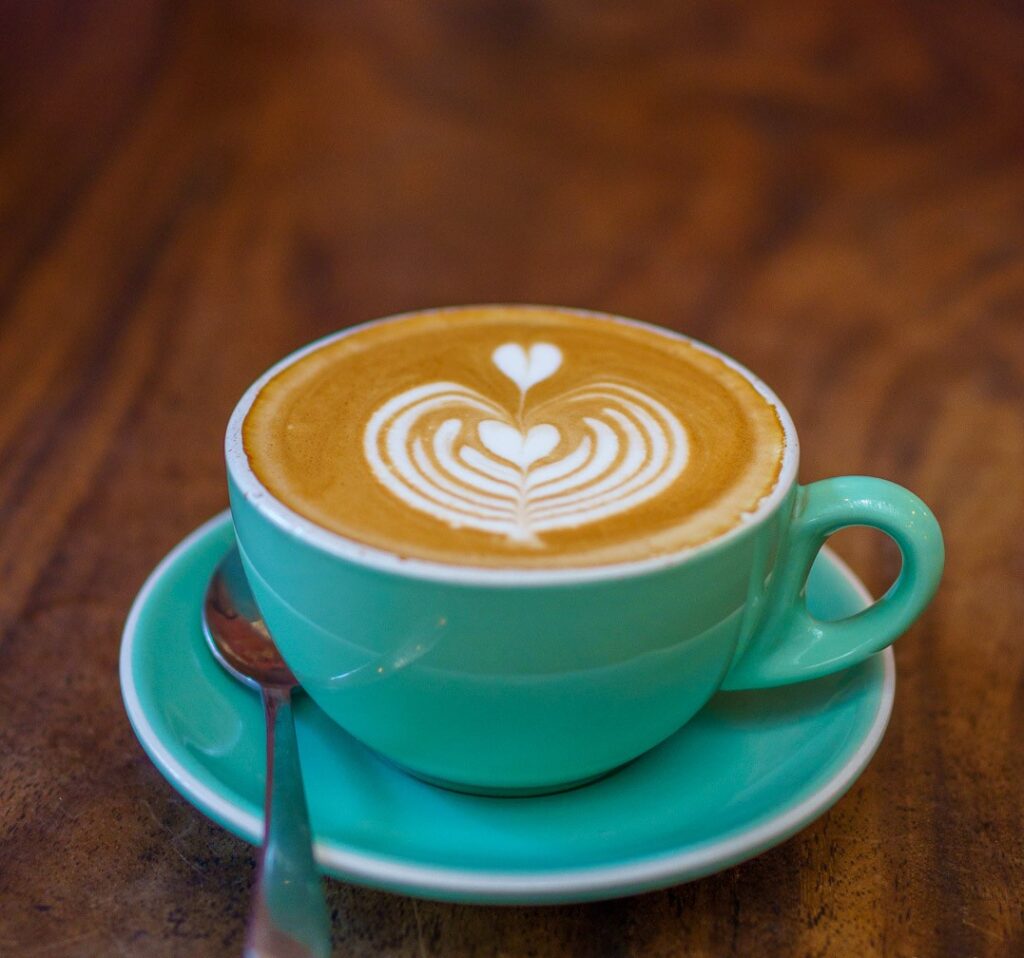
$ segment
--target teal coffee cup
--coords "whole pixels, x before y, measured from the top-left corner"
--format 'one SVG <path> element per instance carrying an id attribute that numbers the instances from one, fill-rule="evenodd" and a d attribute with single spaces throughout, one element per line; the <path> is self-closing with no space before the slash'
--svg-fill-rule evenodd
<path id="1" fill-rule="evenodd" d="M 785 450 L 777 482 L 758 507 L 730 530 L 694 548 L 638 561 L 576 568 L 528 569 L 478 568 L 403 557 L 344 537 L 307 519 L 272 494 L 252 471 L 243 443 L 242 423 L 264 385 L 288 365 L 350 330 L 300 350 L 267 372 L 244 394 L 227 425 L 226 456 L 232 516 L 245 571 L 271 634 L 296 677 L 318 706 L 354 737 L 393 763 L 430 782 L 485 793 L 528 794 L 570 787 L 606 774 L 654 747 L 684 725 L 719 690 L 756 689 L 809 680 L 849 667 L 886 648 L 919 616 L 937 589 L 944 557 L 940 528 L 928 507 L 912 493 L 883 479 L 851 476 L 797 485 L 798 439 L 790 416 L 770 389 L 732 360 L 696 343 L 737 370 L 775 407 L 785 434 Z M 876 528 L 894 539 L 902 555 L 901 573 L 889 591 L 868 609 L 843 621 L 817 621 L 805 605 L 805 584 L 814 557 L 829 535 L 852 525 Z"/>

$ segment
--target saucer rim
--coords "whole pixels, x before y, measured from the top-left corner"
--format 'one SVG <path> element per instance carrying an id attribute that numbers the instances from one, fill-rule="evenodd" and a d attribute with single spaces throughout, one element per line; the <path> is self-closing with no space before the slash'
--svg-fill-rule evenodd
<path id="1" fill-rule="evenodd" d="M 551 903 L 623 896 L 699 878 L 748 859 L 784 841 L 825 812 L 843 796 L 867 766 L 883 738 L 891 716 L 895 692 L 895 661 L 891 646 L 882 652 L 883 676 L 876 714 L 863 738 L 840 769 L 801 802 L 749 828 L 708 844 L 618 863 L 534 872 L 466 869 L 415 864 L 391 856 L 357 852 L 323 839 L 314 841 L 315 860 L 329 872 L 346 881 L 422 897 L 493 903 Z M 123 629 L 119 661 L 119 677 L 125 709 L 141 745 L 154 763 L 188 801 L 224 827 L 255 845 L 262 841 L 263 818 L 239 808 L 183 766 L 158 736 L 142 705 L 132 668 L 133 655 L 140 617 L 158 583 L 196 543 L 216 528 L 232 522 L 228 509 L 202 523 L 172 548 L 150 572 L 135 598 Z M 854 571 L 827 545 L 822 551 L 866 605 L 875 601 Z"/>

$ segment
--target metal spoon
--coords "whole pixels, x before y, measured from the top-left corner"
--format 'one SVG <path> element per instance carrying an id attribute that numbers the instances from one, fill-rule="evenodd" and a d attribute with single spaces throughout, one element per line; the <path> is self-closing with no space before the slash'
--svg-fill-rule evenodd
<path id="1" fill-rule="evenodd" d="M 300 768 L 290 697 L 298 684 L 273 643 L 248 585 L 237 548 L 233 548 L 211 576 L 204 604 L 203 620 L 205 636 L 215 658 L 238 680 L 262 693 L 267 731 L 267 767 L 265 797 L 265 830 L 252 906 L 246 931 L 244 954 L 250 958 L 325 958 L 330 955 L 330 925 L 321 880 L 313 859 L 310 827 Z"/>

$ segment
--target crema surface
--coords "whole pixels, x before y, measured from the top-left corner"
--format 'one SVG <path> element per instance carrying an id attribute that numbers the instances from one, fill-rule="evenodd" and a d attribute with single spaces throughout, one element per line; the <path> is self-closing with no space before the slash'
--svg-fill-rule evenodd
<path id="1" fill-rule="evenodd" d="M 252 471 L 277 499 L 319 525 L 355 541 L 396 554 L 458 565 L 516 568 L 593 566 L 648 558 L 705 542 L 735 526 L 773 489 L 781 469 L 785 436 L 775 409 L 738 371 L 696 346 L 653 329 L 602 316 L 552 308 L 511 306 L 462 308 L 424 312 L 363 327 L 311 351 L 273 377 L 259 393 L 243 424 L 243 443 Z"/>

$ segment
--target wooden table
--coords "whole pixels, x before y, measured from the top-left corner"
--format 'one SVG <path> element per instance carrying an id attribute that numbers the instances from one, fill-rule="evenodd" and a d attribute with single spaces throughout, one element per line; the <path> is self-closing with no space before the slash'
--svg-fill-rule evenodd
<path id="1" fill-rule="evenodd" d="M 1024 21 L 1019 4 L 756 3 L 327 2 L 97 3 L 6 2 L 0 21 L 0 955 L 233 955 L 239 950 L 254 854 L 179 798 L 145 757 L 123 714 L 116 673 L 120 631 L 131 600 L 149 570 L 178 539 L 226 504 L 220 440 L 231 405 L 260 370 L 296 346 L 337 327 L 412 307 L 493 300 L 554 302 L 605 309 L 676 327 L 733 353 L 774 385 L 802 428 L 804 480 L 863 471 L 909 485 L 933 505 L 948 535 L 948 573 L 930 612 L 897 644 L 898 694 L 891 729 L 870 769 L 833 811 L 783 846 L 715 877 L 643 897 L 577 907 L 498 909 L 429 903 L 331 883 L 338 954 L 402 956 L 984 956 L 1024 954 L 1022 810 L 1024 705 Z M 882 536 L 843 533 L 838 546 L 877 593 L 894 577 L 899 558 Z"/>

